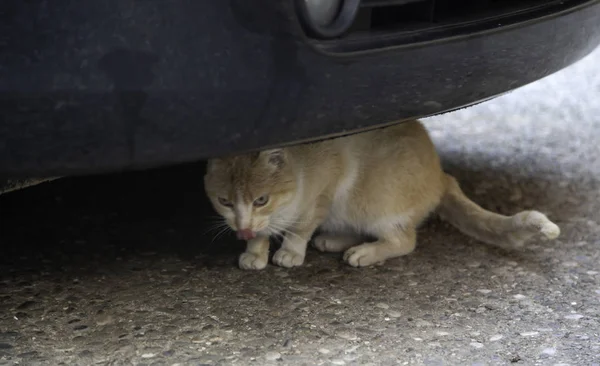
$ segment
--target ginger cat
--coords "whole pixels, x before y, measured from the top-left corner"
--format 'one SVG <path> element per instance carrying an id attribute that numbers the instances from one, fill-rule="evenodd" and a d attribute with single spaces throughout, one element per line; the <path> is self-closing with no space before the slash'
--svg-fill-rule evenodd
<path id="1" fill-rule="evenodd" d="M 215 209 L 239 238 L 247 241 L 247 250 L 239 257 L 239 266 L 244 269 L 264 269 L 268 263 L 269 235 L 285 234 L 281 248 L 273 255 L 273 262 L 277 265 L 287 267 L 299 266 L 303 263 L 308 242 L 319 227 L 323 233 L 314 238 L 314 246 L 321 251 L 344 252 L 343 259 L 353 267 L 368 266 L 381 261 L 411 253 L 416 246 L 416 227 L 433 211 L 463 232 L 481 241 L 500 246 L 519 246 L 532 236 L 540 233 L 550 239 L 557 238 L 560 229 L 543 214 L 537 211 L 524 211 L 512 216 L 503 216 L 483 209 L 465 196 L 454 178 L 442 171 L 439 158 L 426 130 L 418 120 L 386 128 L 335 139 L 231 157 L 209 160 L 205 179 L 205 189 Z M 365 235 L 376 238 L 375 242 L 364 242 Z"/>

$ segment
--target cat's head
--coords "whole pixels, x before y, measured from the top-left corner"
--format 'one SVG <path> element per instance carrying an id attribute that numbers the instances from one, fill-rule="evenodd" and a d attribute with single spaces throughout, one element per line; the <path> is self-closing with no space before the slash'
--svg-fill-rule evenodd
<path id="1" fill-rule="evenodd" d="M 296 182 L 285 149 L 273 149 L 257 153 L 209 160 L 204 180 L 206 192 L 216 211 L 223 217 L 230 228 L 237 232 L 238 238 L 248 240 L 256 236 L 266 236 L 278 231 L 277 216 L 292 203 L 296 190 Z"/>

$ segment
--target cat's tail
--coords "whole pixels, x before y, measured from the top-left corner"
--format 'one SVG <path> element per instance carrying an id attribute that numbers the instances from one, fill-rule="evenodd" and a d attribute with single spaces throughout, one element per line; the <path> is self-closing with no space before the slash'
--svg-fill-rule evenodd
<path id="1" fill-rule="evenodd" d="M 518 247 L 525 243 L 532 236 L 541 234 L 549 239 L 554 239 L 560 235 L 560 228 L 548 219 L 545 215 L 537 211 L 524 211 L 511 216 L 500 215 L 484 209 L 465 196 L 454 177 L 446 174 L 446 191 L 437 210 L 438 214 L 444 219 L 464 233 L 486 243 L 502 247 Z"/>

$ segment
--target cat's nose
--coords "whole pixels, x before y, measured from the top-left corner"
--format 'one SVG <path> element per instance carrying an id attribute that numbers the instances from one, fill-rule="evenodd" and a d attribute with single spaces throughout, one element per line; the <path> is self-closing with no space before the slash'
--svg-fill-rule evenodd
<path id="1" fill-rule="evenodd" d="M 247 228 L 248 229 L 242 229 L 237 231 L 237 238 L 243 240 L 248 240 L 252 239 L 256 237 L 256 235 L 252 230 Z"/>

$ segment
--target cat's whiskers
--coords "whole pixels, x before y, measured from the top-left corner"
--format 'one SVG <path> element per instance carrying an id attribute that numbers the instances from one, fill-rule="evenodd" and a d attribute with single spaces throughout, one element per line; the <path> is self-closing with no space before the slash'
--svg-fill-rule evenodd
<path id="1" fill-rule="evenodd" d="M 310 222 L 307 220 L 300 220 L 296 219 L 294 220 L 290 220 L 283 218 L 277 218 L 272 220 L 276 225 L 282 226 L 282 225 L 289 228 L 298 225 L 304 225 Z"/>
<path id="2" fill-rule="evenodd" d="M 276 229 L 272 227 L 269 226 L 265 228 L 265 229 L 269 235 L 270 236 L 274 236 L 279 238 L 283 237 L 283 234 L 279 231 Z"/>
<path id="3" fill-rule="evenodd" d="M 230 227 L 226 225 L 226 226 L 215 235 L 211 241 L 211 244 L 215 242 L 218 238 L 231 231 L 232 231 Z"/>
<path id="4" fill-rule="evenodd" d="M 224 220 L 223 216 L 220 216 L 212 215 L 210 216 L 205 216 L 202 218 L 206 221 L 217 222 L 223 221 Z"/>
<path id="5" fill-rule="evenodd" d="M 206 235 L 213 231 L 215 231 L 223 228 L 224 227 L 228 226 L 225 220 L 221 219 L 221 221 L 219 222 L 214 223 L 207 228 L 206 231 L 201 235 Z"/>
<path id="6" fill-rule="evenodd" d="M 269 225 L 278 231 L 287 235 L 289 235 L 288 234 L 297 238 L 301 240 L 306 240 L 297 234 L 283 227 L 279 227 L 276 225 L 272 223 Z"/>
<path id="7" fill-rule="evenodd" d="M 230 231 L 232 231 L 226 221 L 223 217 L 211 217 L 211 219 L 216 220 L 206 230 L 202 235 L 207 235 L 212 232 L 216 232 L 211 241 L 211 244 L 215 242 L 219 238 Z"/>
<path id="8" fill-rule="evenodd" d="M 277 222 L 287 226 L 304 225 L 310 222 L 308 221 L 293 220 L 285 221 L 287 220 L 282 220 Z"/>

